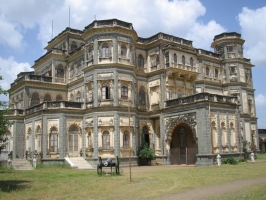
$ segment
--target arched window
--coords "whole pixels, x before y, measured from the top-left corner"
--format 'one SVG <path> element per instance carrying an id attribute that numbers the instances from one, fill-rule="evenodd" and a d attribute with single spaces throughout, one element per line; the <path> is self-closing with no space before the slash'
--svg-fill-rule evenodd
<path id="1" fill-rule="evenodd" d="M 177 56 L 175 52 L 174 55 L 174 63 L 177 63 Z"/>
<path id="2" fill-rule="evenodd" d="M 91 133 L 89 133 L 87 138 L 88 140 L 88 147 L 91 148 L 92 148 L 92 137 Z"/>
<path id="3" fill-rule="evenodd" d="M 215 69 L 215 78 L 218 78 L 218 69 Z"/>
<path id="4" fill-rule="evenodd" d="M 34 150 L 32 147 L 32 129 L 30 128 L 29 127 L 27 132 L 28 136 L 27 134 L 28 138 L 27 136 L 28 142 L 28 149 L 26 149 L 30 152 Z"/>
<path id="5" fill-rule="evenodd" d="M 142 105 L 146 105 L 145 96 L 145 88 L 143 87 L 141 87 L 139 93 L 139 104 Z"/>
<path id="6" fill-rule="evenodd" d="M 109 45 L 106 43 L 105 42 L 102 46 L 102 56 L 103 58 L 107 58 L 111 56 L 108 54 L 110 54 L 109 49 Z"/>
<path id="7" fill-rule="evenodd" d="M 48 93 L 46 93 L 44 97 L 44 102 L 51 101 L 53 101 L 51 99 L 51 95 Z"/>
<path id="8" fill-rule="evenodd" d="M 168 92 L 168 98 L 169 100 L 173 99 L 173 93 L 170 89 Z"/>
<path id="9" fill-rule="evenodd" d="M 76 69 L 76 73 L 79 74 L 81 73 L 82 67 L 82 60 L 78 60 L 80 61 L 77 61 Z"/>
<path id="10" fill-rule="evenodd" d="M 182 57 L 182 64 L 185 65 L 186 61 L 184 54 Z"/>
<path id="11" fill-rule="evenodd" d="M 108 131 L 104 131 L 102 137 L 102 148 L 106 150 L 109 150 L 110 148 L 110 135 Z"/>
<path id="12" fill-rule="evenodd" d="M 110 88 L 109 84 L 106 83 L 102 85 L 102 97 L 103 101 L 105 99 L 110 99 Z"/>
<path id="13" fill-rule="evenodd" d="M 76 95 L 76 100 L 77 102 L 81 102 L 81 94 L 79 90 Z"/>
<path id="14" fill-rule="evenodd" d="M 121 57 L 126 57 L 127 51 L 126 45 L 122 44 L 121 47 Z"/>
<path id="15" fill-rule="evenodd" d="M 41 128 L 39 124 L 36 129 L 35 133 L 37 137 L 36 136 L 37 142 L 37 152 L 41 152 L 41 131 L 42 133 Z"/>
<path id="16" fill-rule="evenodd" d="M 193 62 L 193 58 L 191 56 L 190 61 L 190 65 L 192 68 L 194 63 Z"/>
<path id="17" fill-rule="evenodd" d="M 69 72 L 69 77 L 72 78 L 73 78 L 74 74 L 74 66 L 72 65 Z"/>
<path id="18" fill-rule="evenodd" d="M 69 101 L 73 102 L 74 100 L 74 96 L 71 92 Z"/>
<path id="19" fill-rule="evenodd" d="M 40 103 L 39 94 L 36 92 L 35 91 L 32 95 L 31 104 L 31 106 L 34 106 L 39 104 Z"/>
<path id="20" fill-rule="evenodd" d="M 56 76 L 59 78 L 64 78 L 64 69 L 62 65 L 61 64 L 59 65 L 58 66 L 56 70 Z"/>
<path id="21" fill-rule="evenodd" d="M 169 66 L 169 52 L 166 52 L 165 55 L 165 62 L 167 69 Z"/>
<path id="22" fill-rule="evenodd" d="M 50 138 L 49 151 L 52 152 L 57 152 L 58 150 L 58 135 L 57 128 L 53 126 L 50 130 Z"/>
<path id="23" fill-rule="evenodd" d="M 142 55 L 139 55 L 138 58 L 138 67 L 144 67 L 144 59 Z"/>
<path id="24" fill-rule="evenodd" d="M 61 95 L 59 93 L 56 97 L 56 101 L 62 101 L 63 99 Z"/>
<path id="25" fill-rule="evenodd" d="M 92 88 L 91 86 L 88 90 L 88 102 L 92 102 L 93 100 L 93 93 Z"/>
<path id="26" fill-rule="evenodd" d="M 121 87 L 121 98 L 124 99 L 128 99 L 128 87 L 124 85 Z"/>
<path id="27" fill-rule="evenodd" d="M 144 126 L 142 130 L 143 131 L 144 143 L 144 144 L 148 144 L 150 147 L 150 140 L 149 135 L 149 131 L 147 126 Z"/>
<path id="28" fill-rule="evenodd" d="M 130 138 L 129 140 L 129 135 L 128 131 L 125 131 L 123 135 L 123 148 L 125 149 L 129 149 L 129 142 Z"/>
<path id="29" fill-rule="evenodd" d="M 209 77 L 209 67 L 206 67 L 206 73 L 205 71 L 207 77 L 208 75 Z"/>
<path id="30" fill-rule="evenodd" d="M 89 48 L 88 55 L 88 61 L 91 61 L 93 58 L 93 47 L 92 44 Z"/>
<path id="31" fill-rule="evenodd" d="M 71 46 L 71 50 L 69 51 L 72 51 L 76 49 L 77 47 L 76 42 L 74 41 L 72 41 Z"/>
<path id="32" fill-rule="evenodd" d="M 160 59 L 158 54 L 156 57 L 156 61 L 157 65 L 160 63 Z"/>

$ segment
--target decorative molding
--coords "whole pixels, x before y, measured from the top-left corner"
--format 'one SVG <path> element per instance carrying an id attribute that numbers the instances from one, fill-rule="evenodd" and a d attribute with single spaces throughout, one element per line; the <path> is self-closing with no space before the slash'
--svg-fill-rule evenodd
<path id="1" fill-rule="evenodd" d="M 191 113 L 187 114 L 179 115 L 175 117 L 171 117 L 166 120 L 166 140 L 164 140 L 168 143 L 170 143 L 172 139 L 172 134 L 177 125 L 183 123 L 187 125 L 192 129 L 193 135 L 194 140 L 197 142 L 197 138 L 196 131 L 195 127 L 197 123 L 196 120 L 196 113 Z"/>

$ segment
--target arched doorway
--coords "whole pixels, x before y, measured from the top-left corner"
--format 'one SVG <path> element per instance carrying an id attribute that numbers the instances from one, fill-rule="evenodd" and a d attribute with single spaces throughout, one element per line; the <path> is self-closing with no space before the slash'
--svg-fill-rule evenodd
<path id="1" fill-rule="evenodd" d="M 172 139 L 170 142 L 170 163 L 173 164 L 195 164 L 196 162 L 197 145 L 192 131 L 191 127 L 184 123 L 179 123 L 173 130 L 172 135 Z"/>
<path id="2" fill-rule="evenodd" d="M 69 157 L 78 157 L 79 155 L 79 132 L 80 134 L 79 128 L 76 124 L 72 124 L 69 128 L 69 139 L 68 143 L 69 145 L 68 149 Z"/>

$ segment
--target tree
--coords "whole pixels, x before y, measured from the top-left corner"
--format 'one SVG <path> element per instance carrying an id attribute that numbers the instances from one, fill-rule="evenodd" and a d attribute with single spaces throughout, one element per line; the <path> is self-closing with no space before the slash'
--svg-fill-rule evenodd
<path id="1" fill-rule="evenodd" d="M 3 101 L 0 101 L 0 153 L 1 155 L 1 151 L 5 148 L 8 141 L 8 137 L 10 134 L 9 128 L 11 127 L 12 124 L 13 123 L 6 119 L 5 115 L 7 114 L 8 110 L 7 102 Z M 7 95 L 8 93 L 5 89 L 4 91 L 0 85 L 0 95 Z M 0 80 L 2 80 L 2 76 L 0 74 Z"/>

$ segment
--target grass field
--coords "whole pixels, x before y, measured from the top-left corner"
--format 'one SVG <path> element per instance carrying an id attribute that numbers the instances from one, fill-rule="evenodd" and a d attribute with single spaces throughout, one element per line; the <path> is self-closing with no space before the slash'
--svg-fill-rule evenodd
<path id="1" fill-rule="evenodd" d="M 129 181 L 129 174 L 127 168 L 122 169 L 122 175 L 106 176 L 104 175 L 100 176 L 94 171 L 83 171 L 62 166 L 58 166 L 38 168 L 33 171 L 20 171 L 8 170 L 2 167 L 0 170 L 0 199 L 27 199 L 31 200 L 38 199 L 126 199 L 151 199 L 163 195 L 179 193 L 191 189 L 211 185 L 215 185 L 236 180 L 241 180 L 255 178 L 262 176 L 266 176 L 266 154 L 258 155 L 258 160 L 255 164 L 247 163 L 242 163 L 235 165 L 223 165 L 219 167 L 212 166 L 208 167 L 185 167 L 165 166 L 143 167 L 132 167 L 132 182 Z M 263 198 L 265 185 L 261 186 L 251 187 L 249 193 L 255 194 L 257 199 Z M 239 192 L 240 196 L 225 196 L 224 199 L 230 198 L 233 199 L 245 199 L 244 196 L 247 196 L 246 190 Z M 110 169 L 105 169 L 106 173 Z"/>

